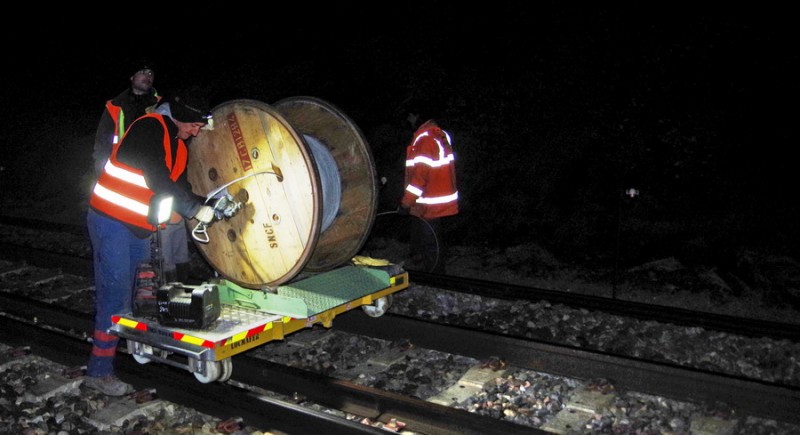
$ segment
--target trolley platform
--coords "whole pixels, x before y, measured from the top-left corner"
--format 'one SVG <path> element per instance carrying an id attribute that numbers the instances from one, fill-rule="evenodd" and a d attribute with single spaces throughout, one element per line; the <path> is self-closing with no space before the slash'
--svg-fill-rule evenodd
<path id="1" fill-rule="evenodd" d="M 289 334 L 318 323 L 328 329 L 337 315 L 361 306 L 373 318 L 382 315 L 392 294 L 408 287 L 408 273 L 398 269 L 399 273 L 392 275 L 383 270 L 367 267 L 346 266 L 277 287 L 276 292 L 244 289 L 226 281 L 215 283 L 220 292 L 221 314 L 207 329 L 188 329 L 161 325 L 156 318 L 133 316 L 130 312 L 113 316 L 110 332 L 128 341 L 128 349 L 139 363 L 157 361 L 188 369 L 202 382 L 229 379 L 231 370 L 230 357 L 274 340 L 280 340 Z M 189 364 L 180 364 L 168 358 L 173 353 L 189 358 Z"/>

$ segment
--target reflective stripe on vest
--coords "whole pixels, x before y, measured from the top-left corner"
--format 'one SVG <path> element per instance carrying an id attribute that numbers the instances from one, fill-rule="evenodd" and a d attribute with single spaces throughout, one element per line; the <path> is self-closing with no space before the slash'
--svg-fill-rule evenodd
<path id="1" fill-rule="evenodd" d="M 156 229 L 146 221 L 149 211 L 149 203 L 154 194 L 147 185 L 142 170 L 117 161 L 117 155 L 119 144 L 113 147 L 112 153 L 95 185 L 90 202 L 92 207 L 123 222 L 152 231 Z M 188 151 L 183 140 L 179 139 L 175 162 L 172 161 L 169 133 L 163 116 L 158 114 L 150 114 L 142 117 L 154 117 L 162 124 L 164 132 L 163 141 L 165 156 L 165 165 L 170 171 L 170 177 L 174 182 L 186 170 Z"/>
<path id="2" fill-rule="evenodd" d="M 111 118 L 114 123 L 114 135 L 112 139 L 112 143 L 113 145 L 117 144 L 124 133 L 124 115 L 121 107 L 113 104 L 110 99 L 106 104 L 106 108 L 108 111 Z"/>
<path id="3" fill-rule="evenodd" d="M 107 109 L 114 124 L 114 131 L 115 133 L 112 139 L 112 144 L 116 144 L 120 141 L 124 134 L 126 129 L 125 114 L 121 106 L 114 105 L 112 100 L 108 100 L 106 103 L 106 111 Z M 156 98 L 156 105 L 161 101 L 162 97 L 154 90 L 153 96 Z M 149 107 L 145 111 L 150 113 Z"/>
<path id="4" fill-rule="evenodd" d="M 448 152 L 449 147 L 445 146 L 440 139 L 436 137 L 432 137 L 438 147 L 438 157 L 436 160 L 424 155 L 418 155 L 406 161 L 406 167 L 413 167 L 417 165 L 425 165 L 436 171 L 443 171 L 448 172 L 452 170 L 451 165 L 454 165 L 455 157 L 452 152 Z M 425 196 L 423 190 L 419 187 L 412 184 L 408 184 L 405 190 L 417 197 L 416 203 L 421 204 L 444 204 L 458 201 L 458 195 L 457 191 L 440 196 Z M 430 136 L 430 132 L 426 131 L 415 138 L 413 145 L 416 145 L 420 139 Z M 442 130 L 445 136 L 445 140 L 450 143 L 449 135 L 446 131 Z M 433 189 L 440 188 L 437 184 Z"/>

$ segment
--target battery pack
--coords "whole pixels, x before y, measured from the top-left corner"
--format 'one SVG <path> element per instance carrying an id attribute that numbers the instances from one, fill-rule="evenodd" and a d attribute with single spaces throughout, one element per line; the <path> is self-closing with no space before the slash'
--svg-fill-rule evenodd
<path id="1" fill-rule="evenodd" d="M 167 326 L 175 326 L 196 329 L 203 329 L 208 327 L 218 319 L 221 313 L 220 297 L 218 287 L 213 284 L 205 284 L 195 287 L 188 287 L 178 283 L 174 283 L 162 287 L 157 291 L 158 320 L 160 324 Z"/>

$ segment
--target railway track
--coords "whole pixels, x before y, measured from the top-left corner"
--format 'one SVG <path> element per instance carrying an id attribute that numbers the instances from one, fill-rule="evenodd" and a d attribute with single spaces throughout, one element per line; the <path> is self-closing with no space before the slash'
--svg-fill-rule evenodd
<path id="1" fill-rule="evenodd" d="M 166 367 L 162 371 L 139 365 L 129 358 L 120 358 L 118 372 L 120 377 L 137 388 L 138 393 L 153 391 L 157 385 L 156 397 L 161 401 L 167 401 L 189 409 L 217 417 L 218 427 L 227 425 L 229 429 L 240 428 L 239 422 L 246 423 L 248 427 L 270 432 L 275 431 L 287 433 L 308 433 L 314 431 L 324 431 L 334 433 L 383 433 L 379 429 L 353 421 L 333 416 L 328 413 L 297 405 L 289 401 L 273 398 L 230 385 L 216 384 L 212 385 L 200 384 Z M 48 370 L 39 374 L 38 378 L 29 380 L 30 388 L 34 389 L 52 379 L 64 379 L 64 372 L 74 371 L 84 363 L 91 344 L 78 337 L 64 334 L 32 324 L 0 316 L 2 342 L 16 349 L 24 348 L 33 354 L 46 358 Z M 45 387 L 38 389 L 45 392 L 38 400 L 26 399 L 34 403 L 24 403 L 28 409 L 35 408 L 35 403 L 42 400 L 53 401 L 56 395 L 82 394 L 72 389 L 63 388 L 70 382 L 68 378 L 48 392 Z M 115 402 L 109 402 L 109 407 L 123 408 L 133 418 L 142 403 L 132 404 L 130 398 L 122 398 Z M 90 415 L 95 420 L 94 427 L 101 432 L 112 429 L 120 430 L 121 423 Z M 4 422 L 11 424 L 13 413 L 7 410 Z M 21 429 L 20 425 L 0 426 L 0 429 Z M 182 428 L 192 427 L 190 422 L 180 422 Z M 13 365 L 14 359 L 4 361 L 5 365 Z M 23 355 L 21 363 L 30 364 Z M 60 371 L 54 364 L 63 366 Z M 95 414 L 102 414 L 102 407 Z"/>
<path id="2" fill-rule="evenodd" d="M 584 382 L 584 398 L 603 389 L 603 396 L 609 398 L 608 390 L 631 391 L 703 403 L 724 402 L 740 416 L 746 415 L 792 423 L 799 405 L 797 388 L 764 382 L 621 357 L 460 328 L 438 325 L 405 317 L 388 315 L 378 319 L 348 314 L 336 319 L 333 334 L 347 333 L 363 335 L 391 342 L 411 341 L 414 345 L 475 359 L 477 370 L 498 355 L 503 356 L 500 364 L 574 378 Z M 254 391 L 272 391 L 338 409 L 344 413 L 386 423 L 401 421 L 411 430 L 416 429 L 421 433 L 493 433 L 523 431 L 531 432 L 532 428 L 493 418 L 475 421 L 476 413 L 374 388 L 277 364 L 265 363 L 263 358 L 240 355 L 234 360 L 236 368 L 231 382 L 244 392 L 244 400 L 254 402 Z M 53 303 L 67 298 L 53 296 L 48 303 L 34 303 L 5 293 L 2 307 L 13 307 L 11 317 L 24 319 L 28 315 L 28 324 L 38 323 L 39 319 L 47 319 L 47 330 L 67 331 L 84 344 L 89 320 L 87 313 L 82 313 L 83 323 Z M 71 282 L 71 275 L 32 267 L 18 278 L 39 287 L 39 294 L 47 294 L 47 289 L 75 288 L 75 294 L 80 294 L 81 282 Z M 194 395 L 207 396 L 209 385 L 194 385 L 190 374 L 183 377 L 200 390 L 184 394 L 190 404 Z M 143 378 L 155 368 L 133 364 L 132 371 L 143 370 Z M 596 377 L 613 380 L 605 385 L 591 384 Z M 46 264 L 56 264 L 58 255 L 51 255 Z M 574 415 L 577 408 L 568 406 L 564 408 Z M 159 380 L 159 396 L 166 386 Z M 434 278 L 418 274 L 420 281 Z M 159 371 L 171 372 L 168 367 L 158 367 Z M 219 403 L 207 407 L 219 410 Z M 222 398 L 234 393 L 220 392 Z M 25 267 L 15 264 L 6 269 Z M 465 286 L 477 288 L 478 283 Z M 78 356 L 82 362 L 85 352 Z M 14 330 L 11 325 L 3 330 Z M 400 358 L 394 348 L 394 357 Z M 437 424 L 437 418 L 445 421 Z M 178 391 L 187 389 L 177 386 Z"/>
<path id="3" fill-rule="evenodd" d="M 410 278 L 415 284 L 491 298 L 532 302 L 531 301 L 546 300 L 554 304 L 562 304 L 578 308 L 603 312 L 628 317 L 690 327 L 695 327 L 749 337 L 767 337 L 778 340 L 786 339 L 800 342 L 800 324 L 744 318 L 689 310 L 588 295 L 576 294 L 488 281 L 438 275 L 421 272 L 410 272 Z"/>
<path id="4" fill-rule="evenodd" d="M 364 418 L 387 423 L 398 421 L 420 433 L 441 434 L 491 433 L 500 428 L 506 433 L 531 433 L 531 429 L 485 417 L 418 399 L 379 390 L 242 355 L 233 358 L 236 369 L 228 383 L 199 384 L 190 374 L 174 370 L 169 366 L 138 365 L 132 358 L 120 358 L 119 376 L 142 391 L 157 386 L 160 398 L 191 407 L 225 420 L 234 416 L 245 419 L 250 426 L 289 433 L 307 433 L 313 430 L 324 430 L 334 433 L 378 433 L 374 427 L 344 418 L 334 418 L 329 414 L 298 405 L 289 400 L 280 400 L 259 393 L 269 391 L 282 394 L 289 398 L 296 397 Z M 90 315 L 26 298 L 5 294 L 0 298 L 3 308 L 1 340 L 9 346 L 31 348 L 32 352 L 70 367 L 81 366 L 88 354 L 90 345 L 85 339 L 91 327 Z"/>
<path id="5" fill-rule="evenodd" d="M 264 361 L 260 358 L 241 355 L 234 359 L 236 370 L 227 386 L 198 384 L 187 374 L 176 375 L 168 366 L 160 367 L 141 366 L 123 358 L 123 378 L 143 390 L 158 384 L 159 396 L 220 417 L 245 416 L 249 425 L 294 433 L 325 427 L 335 433 L 340 430 L 351 430 L 352 420 L 333 419 L 324 413 L 320 415 L 289 402 L 266 399 L 253 391 L 270 391 L 337 409 L 341 412 L 384 423 L 401 422 L 410 430 L 422 433 L 531 433 L 531 428 L 496 420 L 431 402 L 360 385 L 344 380 Z M 795 389 L 583 351 L 443 326 L 390 315 L 377 319 L 354 315 L 345 315 L 337 321 L 337 330 L 392 341 L 412 340 L 419 346 L 482 360 L 490 360 L 492 355 L 504 355 L 506 364 L 561 376 L 584 378 L 588 376 L 614 379 L 614 390 L 635 390 L 643 393 L 710 403 L 727 402 L 738 414 L 792 421 L 800 404 L 800 393 Z M 4 308 L 3 341 L 11 345 L 34 347 L 36 352 L 70 366 L 81 365 L 88 350 L 87 336 L 91 327 L 90 314 L 77 312 L 52 304 L 4 293 L 1 300 Z M 288 421 L 279 424 L 274 416 L 276 412 Z M 44 271 L 29 276 L 41 282 Z M 297 421 L 303 421 L 303 427 L 290 426 Z M 756 401 L 746 399 L 758 396 Z"/>
<path id="6" fill-rule="evenodd" d="M 434 291 L 441 289 L 489 298 L 530 302 L 545 300 L 552 303 L 639 319 L 689 327 L 695 327 L 749 337 L 765 337 L 777 340 L 786 339 L 800 343 L 800 324 L 737 317 L 670 307 L 574 293 L 569 293 L 544 289 L 469 278 L 432 274 L 413 270 L 408 273 L 413 284 L 430 287 Z M 91 259 L 85 227 L 9 217 L 0 217 L 0 253 L 13 257 L 24 255 L 37 265 L 44 267 L 61 267 L 79 276 L 91 276 Z M 208 278 L 196 272 L 192 279 L 198 282 Z"/>

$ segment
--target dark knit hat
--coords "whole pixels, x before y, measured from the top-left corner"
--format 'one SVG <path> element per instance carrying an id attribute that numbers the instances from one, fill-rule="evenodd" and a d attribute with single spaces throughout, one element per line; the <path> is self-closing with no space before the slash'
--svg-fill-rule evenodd
<path id="1" fill-rule="evenodd" d="M 212 116 L 206 99 L 196 94 L 186 94 L 182 95 L 174 95 L 169 101 L 172 118 L 178 121 L 186 123 L 208 123 Z"/>
<path id="2" fill-rule="evenodd" d="M 140 59 L 135 61 L 130 64 L 130 69 L 132 70 L 132 74 L 135 74 L 141 71 L 148 70 L 155 72 L 156 69 L 154 63 L 147 59 Z"/>

